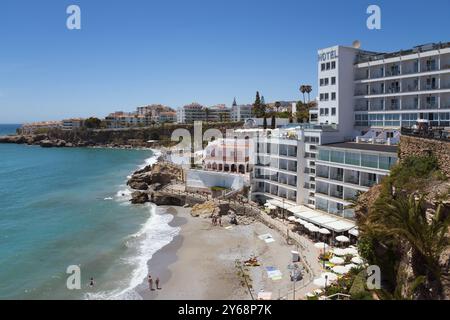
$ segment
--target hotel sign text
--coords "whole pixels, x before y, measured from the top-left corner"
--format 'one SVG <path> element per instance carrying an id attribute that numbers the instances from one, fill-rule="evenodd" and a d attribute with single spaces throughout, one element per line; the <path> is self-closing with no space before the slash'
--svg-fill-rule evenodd
<path id="1" fill-rule="evenodd" d="M 322 53 L 318 55 L 318 58 L 319 62 L 322 62 L 338 58 L 338 55 L 336 50 L 330 50 L 332 51 Z"/>

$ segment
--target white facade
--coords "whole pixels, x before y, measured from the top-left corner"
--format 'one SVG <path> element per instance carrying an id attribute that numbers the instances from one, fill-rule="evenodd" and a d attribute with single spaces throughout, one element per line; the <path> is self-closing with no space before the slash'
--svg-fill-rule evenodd
<path id="1" fill-rule="evenodd" d="M 233 121 L 237 121 L 237 122 L 241 121 L 245 121 L 253 117 L 253 111 L 252 113 L 253 106 L 251 105 L 236 105 L 231 108 L 231 112 L 230 119 Z"/>
<path id="2" fill-rule="evenodd" d="M 370 144 L 363 144 L 346 142 L 324 145 L 318 147 L 319 152 L 316 164 L 316 188 L 315 192 L 316 208 L 323 211 L 346 218 L 354 219 L 354 211 L 348 207 L 358 194 L 368 191 L 370 187 L 381 182 L 384 177 L 388 175 L 391 168 L 397 161 L 397 147 L 393 146 Z"/>
<path id="3" fill-rule="evenodd" d="M 433 127 L 450 127 L 450 43 L 444 44 L 433 44 L 417 47 L 410 50 L 387 54 L 367 55 L 359 55 L 354 70 L 355 96 L 355 116 L 356 124 L 360 127 L 390 128 L 397 129 L 401 127 L 409 127 L 414 124 L 417 119 L 428 119 Z"/>
<path id="4" fill-rule="evenodd" d="M 340 130 L 348 137 L 354 137 L 375 129 L 396 133 L 402 127 L 411 127 L 419 119 L 429 120 L 432 127 L 450 127 L 450 43 L 420 46 L 409 50 L 385 54 L 365 51 L 359 49 L 341 46 L 335 46 L 318 51 L 318 81 L 319 87 L 318 124 L 338 124 Z"/>

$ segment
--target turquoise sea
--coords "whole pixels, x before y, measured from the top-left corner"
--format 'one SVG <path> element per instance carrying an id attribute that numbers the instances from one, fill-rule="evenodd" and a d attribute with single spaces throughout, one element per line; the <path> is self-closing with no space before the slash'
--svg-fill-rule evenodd
<path id="1" fill-rule="evenodd" d="M 0 145 L 0 299 L 140 299 L 135 289 L 147 276 L 147 262 L 156 251 L 171 241 L 179 230 L 168 225 L 173 217 L 153 205 L 135 206 L 129 204 L 130 191 L 125 184 L 128 176 L 136 169 L 155 160 L 151 151 L 99 149 L 44 149 L 36 146 L 10 145 Z M 81 290 L 67 290 L 67 268 L 73 265 L 79 266 L 81 271 Z M 88 285 L 90 276 L 95 278 L 95 285 L 92 289 Z"/>

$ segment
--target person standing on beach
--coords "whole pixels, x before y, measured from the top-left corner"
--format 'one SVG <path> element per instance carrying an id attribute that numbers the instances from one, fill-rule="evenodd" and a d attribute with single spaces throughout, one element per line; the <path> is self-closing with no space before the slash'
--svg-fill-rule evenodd
<path id="1" fill-rule="evenodd" d="M 158 290 L 161 290 L 160 285 L 159 287 L 160 281 L 159 277 L 157 277 L 155 282 L 156 286 L 157 291 Z"/>
<path id="2" fill-rule="evenodd" d="M 90 278 L 89 287 L 91 287 L 91 288 L 95 286 L 95 282 L 93 277 Z"/>
<path id="3" fill-rule="evenodd" d="M 148 277 L 149 290 L 150 289 L 152 291 L 154 291 L 153 286 L 153 280 L 150 274 Z"/>
<path id="4" fill-rule="evenodd" d="M 219 216 L 218 220 L 220 228 L 221 226 L 222 228 L 222 220 L 220 216 Z"/>

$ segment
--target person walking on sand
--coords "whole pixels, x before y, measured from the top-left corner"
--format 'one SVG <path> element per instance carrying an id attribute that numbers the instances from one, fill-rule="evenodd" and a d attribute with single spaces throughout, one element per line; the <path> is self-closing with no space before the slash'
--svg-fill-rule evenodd
<path id="1" fill-rule="evenodd" d="M 93 277 L 90 278 L 89 287 L 91 287 L 91 288 L 95 286 L 95 282 Z"/>
<path id="2" fill-rule="evenodd" d="M 155 282 L 156 286 L 157 291 L 158 290 L 161 290 L 160 285 L 159 287 L 160 281 L 159 277 L 157 277 Z"/>
<path id="3" fill-rule="evenodd" d="M 219 216 L 218 220 L 220 228 L 221 226 L 222 228 L 222 220 L 220 216 Z"/>
<path id="4" fill-rule="evenodd" d="M 153 280 L 150 274 L 148 277 L 149 290 L 150 289 L 152 291 L 154 291 L 153 284 Z"/>

